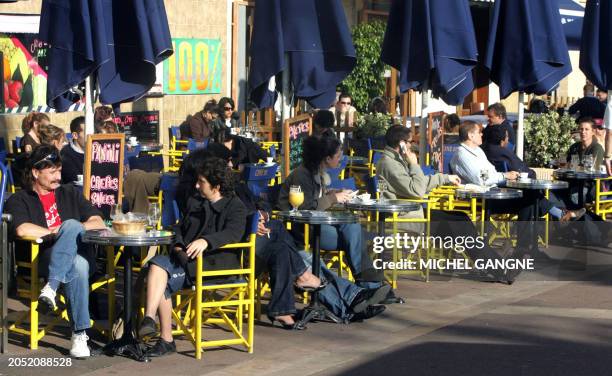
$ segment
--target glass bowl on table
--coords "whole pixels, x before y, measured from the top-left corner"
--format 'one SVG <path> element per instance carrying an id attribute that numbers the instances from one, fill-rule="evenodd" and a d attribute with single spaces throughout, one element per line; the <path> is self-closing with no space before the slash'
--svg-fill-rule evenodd
<path id="1" fill-rule="evenodd" d="M 144 234 L 146 230 L 147 217 L 143 214 L 130 212 L 125 214 L 121 213 L 116 213 L 113 218 L 112 223 L 112 228 L 115 233 L 128 236 L 139 235 Z"/>

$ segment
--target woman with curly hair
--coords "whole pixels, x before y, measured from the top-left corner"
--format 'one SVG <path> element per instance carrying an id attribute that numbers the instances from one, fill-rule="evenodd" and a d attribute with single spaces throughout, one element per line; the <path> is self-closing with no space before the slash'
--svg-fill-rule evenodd
<path id="1" fill-rule="evenodd" d="M 169 256 L 158 255 L 151 260 L 147 280 L 147 298 L 145 316 L 139 330 L 140 337 L 153 335 L 157 333 L 155 314 L 159 315 L 161 334 L 159 341 L 145 354 L 151 358 L 176 352 L 176 348 L 172 335 L 172 306 L 171 295 L 180 289 L 190 286 L 195 275 L 196 258 L 202 255 L 204 267 L 207 271 L 235 268 L 239 266 L 237 254 L 231 250 L 219 249 L 224 245 L 240 241 L 245 231 L 247 211 L 241 200 L 234 195 L 232 173 L 225 161 L 219 158 L 209 158 L 196 168 L 198 179 L 195 186 L 203 200 L 196 197 L 190 197 L 187 202 L 187 212 L 176 227 L 176 237 Z"/>
<path id="2" fill-rule="evenodd" d="M 19 147 L 22 152 L 29 153 L 37 146 L 41 144 L 38 132 L 39 126 L 42 124 L 50 124 L 50 119 L 45 113 L 32 112 L 25 117 L 22 122 L 22 130 L 24 135 L 21 139 Z"/>

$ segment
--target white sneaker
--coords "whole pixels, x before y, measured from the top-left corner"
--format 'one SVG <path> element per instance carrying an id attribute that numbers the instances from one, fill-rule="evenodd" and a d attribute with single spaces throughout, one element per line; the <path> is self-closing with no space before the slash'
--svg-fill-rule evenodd
<path id="1" fill-rule="evenodd" d="M 50 311 L 54 311 L 57 309 L 56 300 L 56 292 L 47 283 L 41 291 L 38 300 L 39 305 L 38 306 L 38 310 L 44 313 Z"/>
<path id="2" fill-rule="evenodd" d="M 72 347 L 71 345 L 70 355 L 75 358 L 85 358 L 90 356 L 90 350 L 87 344 L 89 337 L 87 336 L 85 330 L 79 334 L 72 333 L 71 341 Z"/>

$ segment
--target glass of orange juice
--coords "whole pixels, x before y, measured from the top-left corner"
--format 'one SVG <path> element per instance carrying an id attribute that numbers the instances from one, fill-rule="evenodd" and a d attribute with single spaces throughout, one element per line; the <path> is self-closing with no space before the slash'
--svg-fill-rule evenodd
<path id="1" fill-rule="evenodd" d="M 289 202 L 290 204 L 293 208 L 291 212 L 292 214 L 296 214 L 300 205 L 304 202 L 304 193 L 301 189 L 301 186 L 292 185 L 291 187 L 290 185 L 289 198 Z"/>

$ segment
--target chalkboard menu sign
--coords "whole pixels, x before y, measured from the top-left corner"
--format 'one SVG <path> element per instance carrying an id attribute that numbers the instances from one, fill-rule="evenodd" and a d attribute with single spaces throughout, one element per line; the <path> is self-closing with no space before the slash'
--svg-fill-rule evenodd
<path id="1" fill-rule="evenodd" d="M 445 113 L 443 112 L 428 113 L 428 133 L 429 155 L 429 164 L 437 171 L 442 172 L 444 164 L 443 159 L 443 141 L 444 121 Z"/>
<path id="2" fill-rule="evenodd" d="M 290 175 L 288 174 L 302 162 L 302 146 L 303 140 L 309 136 L 312 132 L 312 117 L 308 114 L 303 114 L 296 117 L 288 119 L 283 123 L 283 144 L 284 166 L 285 176 Z"/>
<path id="3" fill-rule="evenodd" d="M 121 203 L 122 193 L 123 168 L 125 136 L 122 134 L 100 134 L 88 136 L 85 154 L 84 183 L 84 195 L 91 203 L 101 211 L 107 220 L 109 217 L 111 206 L 115 204 Z"/>
<path id="4" fill-rule="evenodd" d="M 159 111 L 145 111 L 143 112 L 126 112 L 114 117 L 113 120 L 120 132 L 124 133 L 126 138 L 136 137 L 139 142 L 158 143 L 159 125 Z"/>

